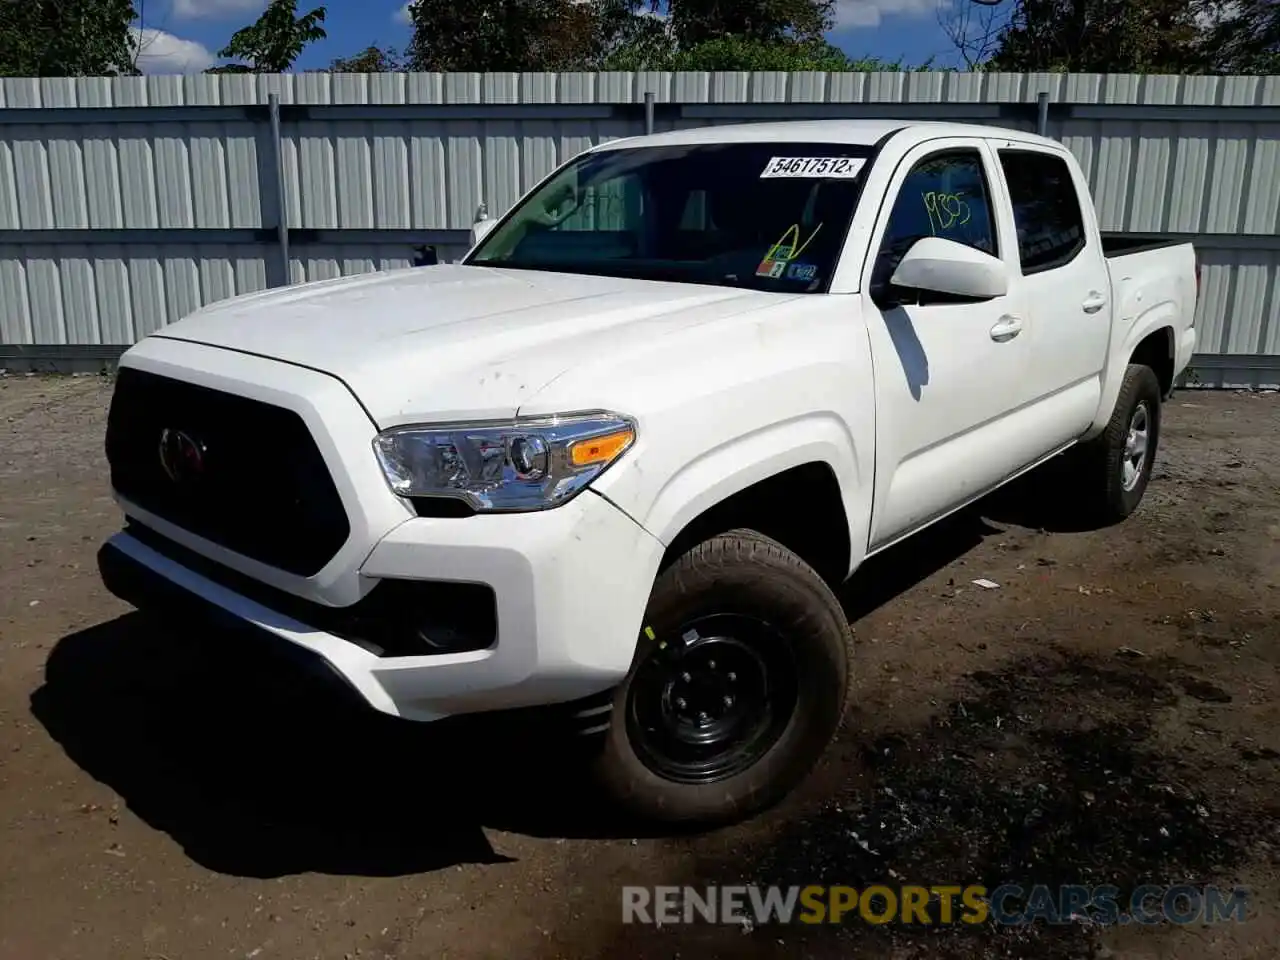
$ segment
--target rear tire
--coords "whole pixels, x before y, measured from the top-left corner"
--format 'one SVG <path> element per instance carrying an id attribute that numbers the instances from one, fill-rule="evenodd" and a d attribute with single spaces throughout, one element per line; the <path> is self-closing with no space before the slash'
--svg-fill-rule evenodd
<path id="1" fill-rule="evenodd" d="M 780 800 L 809 773 L 840 727 L 849 695 L 852 634 L 837 598 L 812 568 L 783 546 L 751 530 L 735 530 L 698 544 L 658 575 L 631 670 L 614 697 L 609 728 L 594 766 L 595 781 L 622 807 L 646 820 L 706 824 L 743 820 Z"/>
<path id="2" fill-rule="evenodd" d="M 1130 516 L 1142 500 L 1150 478 L 1160 436 L 1162 394 L 1158 378 L 1152 368 L 1139 364 L 1129 364 L 1126 370 L 1111 419 L 1103 433 L 1077 450 L 1077 467 L 1091 517 L 1101 524 L 1116 523 Z"/>

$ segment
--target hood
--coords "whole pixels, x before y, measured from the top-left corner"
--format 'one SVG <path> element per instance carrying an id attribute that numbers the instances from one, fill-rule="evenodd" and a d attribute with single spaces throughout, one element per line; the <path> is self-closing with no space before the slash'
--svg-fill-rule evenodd
<path id="1" fill-rule="evenodd" d="M 652 338 L 788 300 L 791 296 L 723 287 L 457 265 L 438 265 L 314 283 L 259 293 L 214 304 L 161 331 L 158 336 L 243 351 L 320 370 L 344 381 L 381 428 L 412 422 L 512 417 L 526 400 L 565 371 L 579 364 L 605 363 L 623 351 L 652 344 Z"/>

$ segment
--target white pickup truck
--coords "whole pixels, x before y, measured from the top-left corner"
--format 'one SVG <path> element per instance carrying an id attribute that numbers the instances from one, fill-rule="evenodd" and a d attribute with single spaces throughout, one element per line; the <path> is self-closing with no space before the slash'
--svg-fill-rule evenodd
<path id="1" fill-rule="evenodd" d="M 113 488 L 128 524 L 99 551 L 104 582 L 121 598 L 250 626 L 315 655 L 380 712 L 420 721 L 473 712 L 559 705 L 593 735 L 596 779 L 613 799 L 652 819 L 710 822 L 744 818 L 778 799 L 805 777 L 840 726 L 851 688 L 852 634 L 833 590 L 868 558 L 1062 452 L 1073 460 L 1078 498 L 1103 522 L 1127 517 L 1143 497 L 1159 437 L 1162 405 L 1195 347 L 1196 258 L 1191 244 L 1142 245 L 1101 235 L 1081 168 L 1061 144 L 1017 131 L 956 124 L 837 120 L 692 129 L 605 143 L 566 162 L 500 218 L 476 225 L 474 246 L 461 262 L 295 286 L 215 303 L 139 342 L 121 358 L 105 440 Z"/>

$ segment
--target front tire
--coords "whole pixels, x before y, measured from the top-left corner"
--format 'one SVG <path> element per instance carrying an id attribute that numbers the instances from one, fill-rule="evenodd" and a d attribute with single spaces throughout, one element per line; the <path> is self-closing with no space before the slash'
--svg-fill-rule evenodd
<path id="1" fill-rule="evenodd" d="M 852 635 L 837 598 L 811 567 L 778 543 L 750 530 L 735 530 L 695 546 L 659 575 L 652 593 L 632 669 L 614 697 L 610 725 L 594 769 L 597 782 L 623 807 L 647 820 L 707 824 L 743 820 L 780 800 L 809 773 L 841 725 L 849 693 Z"/>
<path id="2" fill-rule="evenodd" d="M 1143 497 L 1149 481 L 1160 437 L 1162 393 L 1157 376 L 1151 368 L 1141 364 L 1129 364 L 1126 370 L 1112 416 L 1104 432 L 1079 450 L 1079 462 L 1087 504 L 1094 518 L 1101 524 L 1114 523 L 1124 520 L 1136 509 Z"/>

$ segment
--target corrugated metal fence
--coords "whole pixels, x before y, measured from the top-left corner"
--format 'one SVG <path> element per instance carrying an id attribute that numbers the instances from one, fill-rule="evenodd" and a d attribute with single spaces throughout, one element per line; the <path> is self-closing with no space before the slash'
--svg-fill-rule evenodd
<path id="1" fill-rule="evenodd" d="M 416 247 L 434 245 L 443 261 L 459 256 L 480 202 L 496 216 L 560 162 L 602 140 L 657 130 L 743 121 L 852 117 L 962 120 L 1046 131 L 1072 148 L 1089 177 L 1104 229 L 1192 237 L 1205 265 L 1198 378 L 1209 383 L 1271 385 L 1280 379 L 1280 77 L 1192 77 L 1032 74 L 611 73 L 575 74 L 202 75 L 182 77 L 13 79 L 0 81 L 0 364 L 97 361 L 208 302 L 274 285 L 412 265 Z"/>

